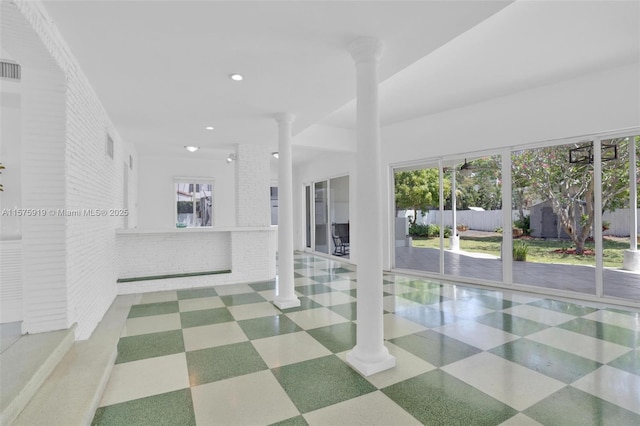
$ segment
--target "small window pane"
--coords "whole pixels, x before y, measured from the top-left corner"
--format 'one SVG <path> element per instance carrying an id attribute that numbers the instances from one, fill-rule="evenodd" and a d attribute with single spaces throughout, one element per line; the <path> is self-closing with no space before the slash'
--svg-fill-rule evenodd
<path id="1" fill-rule="evenodd" d="M 208 227 L 212 226 L 212 184 L 197 184 L 185 182 L 178 182 L 175 184 L 176 198 L 176 227 L 180 228 L 193 227 Z"/>

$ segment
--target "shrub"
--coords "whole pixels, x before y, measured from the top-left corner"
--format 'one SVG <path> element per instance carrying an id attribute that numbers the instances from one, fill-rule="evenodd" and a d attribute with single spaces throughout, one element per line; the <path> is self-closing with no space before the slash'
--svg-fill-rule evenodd
<path id="1" fill-rule="evenodd" d="M 531 228 L 531 220 L 529 214 L 522 219 L 516 220 L 512 223 L 514 228 L 518 228 L 522 230 L 524 235 L 529 236 L 533 230 Z"/>
<path id="2" fill-rule="evenodd" d="M 428 224 L 427 227 L 427 236 L 430 237 L 439 237 L 440 233 L 440 229 L 438 225 L 432 224 Z"/>
<path id="3" fill-rule="evenodd" d="M 415 237 L 427 237 L 428 235 L 428 229 L 427 225 L 421 224 L 415 224 L 415 223 L 410 225 L 409 230 L 409 235 Z"/>
<path id="4" fill-rule="evenodd" d="M 440 226 L 433 224 L 412 224 L 409 229 L 409 235 L 414 237 L 431 238 L 435 238 L 439 237 L 440 233 Z M 451 233 L 451 227 L 445 227 L 444 234 L 445 237 L 450 237 Z"/>
<path id="5" fill-rule="evenodd" d="M 513 247 L 513 260 L 516 261 L 526 261 L 528 246 L 526 242 L 524 241 L 515 241 Z"/>

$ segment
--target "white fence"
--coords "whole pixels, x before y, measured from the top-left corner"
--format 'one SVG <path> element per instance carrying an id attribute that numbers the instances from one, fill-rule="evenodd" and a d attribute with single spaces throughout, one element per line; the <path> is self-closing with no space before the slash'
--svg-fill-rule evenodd
<path id="1" fill-rule="evenodd" d="M 631 218 L 630 209 L 619 209 L 612 212 L 605 212 L 603 215 L 603 221 L 610 222 L 609 229 L 603 233 L 605 235 L 609 235 L 625 237 L 630 235 Z M 640 234 L 640 224 L 636 221 L 636 228 Z M 640 217 L 640 209 L 637 209 L 638 213 Z"/>
<path id="2" fill-rule="evenodd" d="M 493 232 L 498 228 L 502 228 L 502 212 L 498 210 L 487 211 L 460 210 L 456 212 L 456 221 L 458 225 L 463 224 L 474 230 Z M 630 225 L 631 215 L 629 209 L 619 209 L 613 212 L 605 212 L 602 220 L 610 223 L 608 230 L 603 235 L 630 236 Z M 440 212 L 436 210 L 426 212 L 424 217 L 419 210 L 417 216 L 418 216 L 417 223 L 440 225 Z M 453 220 L 453 216 L 451 210 L 444 210 L 444 226 L 452 226 Z M 413 215 L 413 211 L 401 211 L 399 215 L 400 217 Z M 512 211 L 513 220 L 519 219 L 519 214 L 517 210 Z M 640 224 L 636 223 L 637 230 L 640 232 Z M 638 214 L 640 217 L 640 209 L 638 209 Z M 524 214 L 530 214 L 526 210 Z"/>

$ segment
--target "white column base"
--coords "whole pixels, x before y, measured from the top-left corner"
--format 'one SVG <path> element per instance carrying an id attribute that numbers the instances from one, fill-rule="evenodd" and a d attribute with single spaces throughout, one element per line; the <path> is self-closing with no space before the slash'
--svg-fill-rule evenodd
<path id="1" fill-rule="evenodd" d="M 273 303 L 277 307 L 281 310 L 286 309 L 297 307 L 301 306 L 301 302 L 298 298 L 288 299 L 278 299 L 277 296 Z"/>
<path id="2" fill-rule="evenodd" d="M 451 235 L 450 238 L 450 250 L 453 251 L 459 251 L 460 249 L 460 237 L 456 235 Z"/>
<path id="3" fill-rule="evenodd" d="M 640 272 L 640 251 L 636 250 L 627 249 L 624 253 L 623 265 L 623 269 L 636 272 Z"/>
<path id="4" fill-rule="evenodd" d="M 347 353 L 346 358 L 347 362 L 355 369 L 363 375 L 368 376 L 396 367 L 396 358 L 388 353 L 387 347 L 383 347 L 384 350 L 382 355 L 379 359 L 367 360 L 363 360 L 357 357 L 357 345 L 353 350 Z"/>

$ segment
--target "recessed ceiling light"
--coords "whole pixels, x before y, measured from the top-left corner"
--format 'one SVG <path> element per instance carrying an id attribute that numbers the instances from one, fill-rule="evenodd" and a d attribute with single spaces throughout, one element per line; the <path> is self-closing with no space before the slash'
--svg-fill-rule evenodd
<path id="1" fill-rule="evenodd" d="M 190 152 L 194 152 L 198 150 L 199 148 L 200 147 L 192 146 L 185 146 L 184 148 Z"/>
<path id="2" fill-rule="evenodd" d="M 208 130 L 214 130 L 214 127 L 212 126 L 206 126 L 205 129 Z"/>
<path id="3" fill-rule="evenodd" d="M 229 75 L 230 78 L 235 81 L 239 81 L 243 80 L 244 77 L 240 74 L 236 73 L 233 73 Z"/>
<path id="4" fill-rule="evenodd" d="M 279 152 L 272 152 L 272 156 L 277 159 L 279 158 Z"/>

